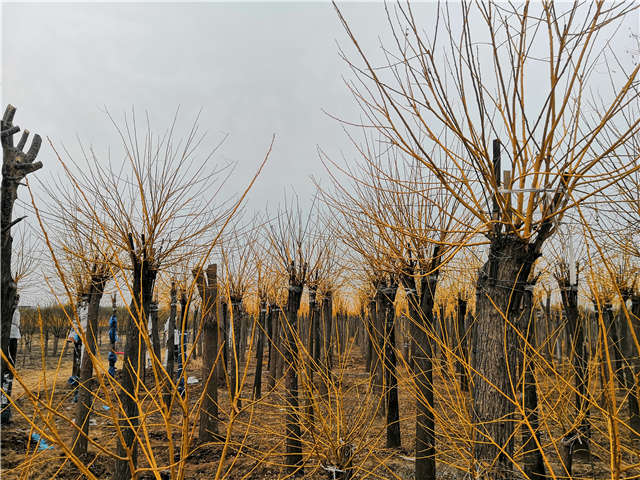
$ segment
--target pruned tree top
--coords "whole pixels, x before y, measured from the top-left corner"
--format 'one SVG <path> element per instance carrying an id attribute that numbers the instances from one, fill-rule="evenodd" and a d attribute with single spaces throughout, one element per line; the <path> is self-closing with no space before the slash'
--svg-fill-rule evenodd
<path id="1" fill-rule="evenodd" d="M 200 133 L 196 120 L 183 137 L 176 130 L 177 114 L 163 134 L 155 135 L 148 114 L 144 130 L 140 128 L 134 112 L 119 122 L 109 116 L 122 141 L 123 162 L 112 162 L 110 152 L 104 160 L 91 148 L 82 150 L 84 157 L 80 160 L 58 156 L 70 184 L 68 202 L 73 221 L 87 231 L 94 230 L 97 223 L 112 252 L 122 251 L 146 257 L 156 265 L 168 268 L 190 255 L 199 255 L 208 250 L 207 240 L 211 241 L 215 235 L 214 227 L 223 224 L 235 206 L 230 201 L 222 202 L 215 196 L 232 171 L 231 165 L 215 166 L 210 162 L 222 142 L 208 150 L 204 149 L 204 135 Z M 123 261 L 123 268 L 132 268 L 135 262 Z M 125 260 L 116 256 L 119 261 Z"/>
<path id="2" fill-rule="evenodd" d="M 342 55 L 355 76 L 348 84 L 365 117 L 364 127 L 372 129 L 414 161 L 427 167 L 453 197 L 480 222 L 481 231 L 490 237 L 501 232 L 532 243 L 538 249 L 556 228 L 552 220 L 637 169 L 637 155 L 609 168 L 602 161 L 637 132 L 640 119 L 636 118 L 603 143 L 596 143 L 604 126 L 620 119 L 624 108 L 636 92 L 632 87 L 638 73 L 638 66 L 612 79 L 612 88 L 602 94 L 599 110 L 586 112 L 581 99 L 595 84 L 594 70 L 621 21 L 638 7 L 632 3 L 530 3 L 516 4 L 464 2 L 432 5 L 432 25 L 425 31 L 412 6 L 397 4 L 385 6 L 393 40 L 382 46 L 382 61 L 373 62 L 373 54 L 365 49 L 339 8 L 335 7 L 355 50 L 355 56 Z M 494 154 L 501 149 L 501 160 Z"/>

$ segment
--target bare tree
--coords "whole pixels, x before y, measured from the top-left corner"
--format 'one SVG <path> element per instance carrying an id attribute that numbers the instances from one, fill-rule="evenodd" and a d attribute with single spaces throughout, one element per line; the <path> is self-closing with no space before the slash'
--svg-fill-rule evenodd
<path id="1" fill-rule="evenodd" d="M 432 365 L 435 329 L 433 308 L 440 270 L 464 240 L 464 229 L 461 236 L 458 223 L 464 223 L 466 217 L 458 212 L 458 204 L 440 185 L 438 180 L 429 170 L 406 161 L 401 154 L 383 141 L 366 140 L 364 145 L 355 145 L 365 161 L 357 167 L 341 168 L 333 162 L 326 166 L 337 168 L 351 181 L 347 182 L 332 172 L 335 193 L 325 195 L 326 202 L 341 215 L 339 235 L 348 246 L 363 256 L 372 267 L 378 307 L 378 330 L 383 333 L 383 354 L 387 400 L 387 447 L 400 447 L 399 414 L 397 410 L 394 310 L 393 304 L 398 287 L 402 287 L 406 296 L 412 348 L 411 365 L 415 384 L 416 412 L 416 478 L 435 479 L 435 434 Z"/>
<path id="2" fill-rule="evenodd" d="M 242 405 L 239 397 L 242 390 L 242 379 L 246 370 L 245 357 L 248 325 L 246 312 L 243 303 L 248 295 L 254 273 L 255 264 L 252 252 L 258 231 L 250 224 L 243 227 L 237 225 L 230 229 L 221 245 L 221 253 L 223 261 L 227 292 L 231 309 L 227 343 L 229 351 L 229 386 L 230 398 L 237 399 L 238 407 Z"/>
<path id="3" fill-rule="evenodd" d="M 488 260 L 480 270 L 477 284 L 472 363 L 474 374 L 473 410 L 476 441 L 474 446 L 477 474 L 488 478 L 514 478 L 513 458 L 514 394 L 509 372 L 516 359 L 500 352 L 516 352 L 515 307 L 520 305 L 528 277 L 545 241 L 554 233 L 556 223 L 566 211 L 636 169 L 635 157 L 608 170 L 601 161 L 637 131 L 639 119 L 622 129 L 604 148 L 592 149 L 603 126 L 618 119 L 622 109 L 634 92 L 630 89 L 639 69 L 615 79 L 613 92 L 602 99 L 603 107 L 586 121 L 580 100 L 607 39 L 601 37 L 615 33 L 616 25 L 636 7 L 630 4 L 538 4 L 463 3 L 454 7 L 447 5 L 433 6 L 434 29 L 425 33 L 411 6 L 397 6 L 386 10 L 392 34 L 392 47 L 383 50 L 383 65 L 377 65 L 359 42 L 343 15 L 337 11 L 361 62 L 347 59 L 358 81 L 349 84 L 370 126 L 405 154 L 430 170 L 446 190 L 478 221 L 476 232 L 483 233 L 489 242 Z M 530 77 L 531 68 L 541 57 L 548 67 L 545 79 Z"/>
<path id="4" fill-rule="evenodd" d="M 182 141 L 175 138 L 175 120 L 164 134 L 158 137 L 153 135 L 149 119 L 144 137 L 139 135 L 136 119 L 134 115 L 120 124 L 113 122 L 121 138 L 124 149 L 125 161 L 119 166 L 110 163 L 106 169 L 93 150 L 86 152 L 84 166 L 75 161 L 62 162 L 69 179 L 82 197 L 76 208 L 76 222 L 87 225 L 97 221 L 106 241 L 127 254 L 125 258 L 115 257 L 114 269 L 131 279 L 125 286 L 131 298 L 127 322 L 120 399 L 123 416 L 118 422 L 117 448 L 119 457 L 116 461 L 114 478 L 123 479 L 136 475 L 139 411 L 138 397 L 143 380 L 144 364 L 139 362 L 141 350 L 145 347 L 152 357 L 152 370 L 156 386 L 170 381 L 153 351 L 147 325 L 156 278 L 161 268 L 168 268 L 190 256 L 201 257 L 212 247 L 202 243 L 214 226 L 224 222 L 234 210 L 223 204 L 213 207 L 215 196 L 208 193 L 214 185 L 224 182 L 228 175 L 226 168 L 209 167 L 209 161 L 217 147 L 203 155 L 198 152 L 204 137 L 198 131 L 197 123 L 193 125 Z M 164 402 L 156 400 L 157 408 L 167 408 Z M 117 288 L 122 289 L 122 285 L 116 280 Z"/>
<path id="5" fill-rule="evenodd" d="M 32 173 L 42 168 L 42 163 L 35 161 L 41 147 L 41 138 L 38 134 L 34 135 L 29 150 L 23 151 L 30 132 L 25 129 L 18 143 L 14 145 L 13 135 L 20 131 L 19 127 L 12 124 L 16 109 L 13 105 L 8 105 L 3 116 L 0 127 L 1 140 L 3 151 L 0 215 L 1 242 L 0 253 L 1 258 L 0 273 L 1 292 L 0 296 L 1 310 L 1 357 L 0 380 L 2 384 L 2 412 L 0 417 L 2 424 L 8 423 L 11 416 L 11 410 L 8 399 L 12 389 L 12 373 L 7 362 L 9 357 L 9 341 L 12 318 L 16 307 L 17 281 L 12 274 L 12 267 L 13 239 L 11 232 L 11 228 L 26 217 L 13 218 L 13 212 L 19 186 L 28 174 Z"/>
<path id="6" fill-rule="evenodd" d="M 202 408 L 200 414 L 199 441 L 203 443 L 211 442 L 218 437 L 218 406 L 217 379 L 215 375 L 215 365 L 219 355 L 218 338 L 218 294 L 217 265 L 208 265 L 206 272 L 206 278 L 202 271 L 194 270 L 193 273 L 196 280 L 196 284 L 202 300 L 202 324 L 204 340 L 204 353 L 202 365 L 202 375 L 205 394 Z"/>
<path id="7" fill-rule="evenodd" d="M 316 238 L 311 234 L 316 220 L 313 205 L 307 216 L 303 215 L 300 205 L 296 203 L 280 211 L 269 227 L 269 242 L 280 273 L 287 275 L 286 321 L 283 326 L 285 336 L 284 359 L 286 366 L 287 409 L 286 420 L 286 454 L 285 461 L 288 471 L 292 474 L 301 474 L 303 466 L 302 445 L 299 404 L 299 338 L 298 312 L 300 308 L 303 290 L 308 281 L 309 264 L 313 266 L 318 255 Z"/>

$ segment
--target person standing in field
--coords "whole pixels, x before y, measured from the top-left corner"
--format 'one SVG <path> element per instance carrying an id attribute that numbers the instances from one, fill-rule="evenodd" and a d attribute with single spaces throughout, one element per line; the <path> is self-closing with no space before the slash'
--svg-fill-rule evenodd
<path id="1" fill-rule="evenodd" d="M 111 345 L 111 347 L 113 350 L 118 339 L 117 332 L 117 317 L 115 311 L 114 312 L 110 318 L 109 323 L 109 338 Z"/>
<path id="2" fill-rule="evenodd" d="M 18 307 L 19 301 L 19 295 L 15 295 L 15 308 L 12 320 L 11 328 L 10 332 L 9 349 L 9 361 L 14 368 L 15 366 L 17 354 L 17 350 L 18 342 L 21 337 L 20 326 L 20 312 Z M 10 376 L 13 378 L 13 375 Z"/>
<path id="3" fill-rule="evenodd" d="M 114 345 L 112 347 L 108 355 L 108 361 L 109 365 L 108 372 L 114 379 L 116 376 L 116 368 L 117 356 Z"/>
<path id="4" fill-rule="evenodd" d="M 11 366 L 15 368 L 17 353 L 18 342 L 21 337 L 20 326 L 20 312 L 18 307 L 19 301 L 19 295 L 16 294 L 14 304 L 15 309 L 13 314 L 10 332 L 8 354 L 9 352 L 8 360 Z M 12 371 L 7 371 L 2 380 L 2 387 L 4 391 L 1 395 L 0 399 L 1 419 L 2 424 L 8 424 L 11 420 L 11 412 L 9 408 L 9 398 L 12 392 L 13 376 Z"/>
<path id="5" fill-rule="evenodd" d="M 80 333 L 86 331 L 88 315 L 88 303 L 87 298 L 83 296 L 78 305 L 78 311 L 77 311 L 80 324 L 79 329 L 77 324 L 75 321 L 68 335 L 67 341 L 73 344 L 73 350 L 72 373 L 68 383 L 71 385 L 77 384 L 80 374 L 81 360 L 83 349 L 83 345 Z"/>

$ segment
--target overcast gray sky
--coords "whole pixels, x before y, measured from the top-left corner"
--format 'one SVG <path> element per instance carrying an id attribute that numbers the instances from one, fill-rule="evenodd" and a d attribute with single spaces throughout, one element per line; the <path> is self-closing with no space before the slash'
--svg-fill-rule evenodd
<path id="1" fill-rule="evenodd" d="M 359 115 L 341 76 L 348 72 L 337 51 L 336 40 L 348 43 L 331 4 L 326 3 L 96 4 L 28 4 L 3 4 L 2 100 L 18 107 L 17 124 L 75 150 L 78 137 L 101 152 L 118 144 L 113 127 L 103 113 L 105 106 L 117 118 L 134 107 L 139 114 L 149 111 L 158 130 L 166 126 L 179 105 L 181 125 L 188 125 L 202 108 L 201 127 L 208 131 L 211 146 L 224 134 L 230 134 L 218 158 L 239 162 L 236 187 L 243 185 L 264 155 L 273 133 L 278 136 L 270 165 L 253 191 L 250 204 L 260 209 L 266 201 L 278 202 L 285 187 L 292 186 L 303 195 L 312 190 L 309 174 L 322 175 L 322 167 L 317 157 L 316 144 L 333 151 L 349 146 L 338 122 L 325 115 L 321 109 L 352 119 Z M 345 7 L 363 33 L 373 39 L 384 26 L 382 4 L 352 4 Z M 39 156 L 46 166 L 39 176 L 56 168 L 52 150 L 46 145 Z"/>
<path id="2" fill-rule="evenodd" d="M 113 152 L 119 152 L 120 143 L 104 111 L 105 107 L 118 119 L 133 107 L 139 115 L 148 110 L 157 131 L 164 129 L 180 106 L 179 124 L 187 128 L 201 109 L 200 127 L 208 132 L 208 144 L 214 146 L 224 134 L 230 135 L 216 157 L 221 161 L 238 162 L 238 170 L 227 187 L 227 193 L 237 193 L 247 184 L 265 153 L 273 134 L 278 135 L 269 164 L 251 193 L 248 206 L 250 210 L 262 210 L 266 203 L 278 204 L 286 187 L 295 189 L 305 199 L 314 191 L 309 176 L 327 177 L 318 158 L 317 145 L 336 158 L 342 151 L 347 158 L 356 156 L 338 121 L 327 116 L 323 110 L 346 120 L 357 120 L 361 114 L 342 78 L 352 76 L 339 54 L 337 42 L 350 53 L 353 49 L 330 3 L 113 3 L 107 4 L 75 3 L 64 4 L 2 3 L 2 106 L 11 103 L 17 107 L 16 124 L 49 138 L 57 146 L 64 145 L 78 157 L 78 138 L 103 154 L 110 145 Z M 383 3 L 348 3 L 340 5 L 358 38 L 370 55 L 377 48 L 378 36 L 389 38 Z M 61 170 L 51 148 L 45 141 L 39 157 L 45 167 L 34 175 L 44 179 Z M 419 22 L 430 28 L 434 3 L 415 6 Z M 627 21 L 637 32 L 637 15 Z M 632 44 L 626 32 L 622 33 L 623 42 Z M 21 190 L 20 197 L 26 201 L 28 192 Z"/>
<path id="3" fill-rule="evenodd" d="M 133 107 L 139 115 L 149 112 L 157 132 L 167 127 L 176 109 L 180 107 L 179 123 L 186 129 L 201 109 L 200 127 L 208 132 L 208 144 L 214 146 L 224 134 L 230 135 L 217 155 L 218 160 L 238 162 L 238 168 L 226 191 L 231 194 L 243 189 L 264 156 L 273 133 L 278 137 L 268 165 L 249 197 L 249 210 L 262 210 L 267 202 L 276 205 L 286 189 L 294 188 L 304 200 L 314 191 L 309 176 L 326 177 L 317 155 L 317 145 L 334 154 L 351 149 L 338 121 L 326 115 L 323 110 L 350 120 L 358 119 L 360 113 L 341 77 L 350 73 L 340 56 L 336 43 L 350 47 L 333 7 L 327 3 L 116 3 L 106 4 L 72 3 L 66 4 L 2 3 L 2 106 L 10 103 L 18 107 L 15 124 L 50 138 L 56 147 L 65 146 L 79 158 L 78 138 L 104 155 L 109 145 L 116 153 L 121 145 L 104 111 L 105 107 L 118 119 Z M 374 43 L 386 26 L 382 4 L 350 4 L 343 7 L 364 40 Z M 34 175 L 47 180 L 61 168 L 46 140 L 39 156 L 45 167 Z M 28 200 L 27 190 L 20 190 L 20 200 Z M 33 215 L 27 222 L 37 227 Z"/>

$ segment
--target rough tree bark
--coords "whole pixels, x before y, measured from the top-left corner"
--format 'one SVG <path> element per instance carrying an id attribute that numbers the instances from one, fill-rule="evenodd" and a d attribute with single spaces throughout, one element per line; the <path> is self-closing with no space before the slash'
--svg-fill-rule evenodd
<path id="1" fill-rule="evenodd" d="M 201 299 L 204 342 L 202 368 L 202 379 L 204 383 L 204 398 L 200 412 L 199 439 L 200 443 L 212 442 L 218 438 L 218 404 L 217 381 L 215 371 L 215 362 L 218 352 L 217 326 L 218 322 L 217 315 L 218 290 L 217 281 L 217 264 L 207 266 L 206 277 L 201 270 L 194 270 L 193 273 Z"/>
<path id="2" fill-rule="evenodd" d="M 193 359 L 197 359 L 199 354 L 198 343 L 200 343 L 195 340 L 198 338 L 198 332 L 199 332 L 201 316 L 200 317 L 199 307 L 195 307 L 192 319 L 192 336 L 191 334 L 192 342 L 192 355 Z"/>
<path id="3" fill-rule="evenodd" d="M 332 364 L 332 337 L 333 315 L 333 295 L 331 291 L 327 291 L 324 296 L 322 306 L 323 310 L 322 331 L 323 329 L 322 344 L 322 365 L 325 377 L 327 380 L 331 378 Z"/>
<path id="4" fill-rule="evenodd" d="M 511 385 L 516 383 L 514 375 L 517 370 L 517 336 L 515 330 L 523 293 L 534 263 L 540 255 L 541 248 L 552 232 L 553 222 L 549 218 L 538 226 L 535 237 L 526 240 L 511 230 L 502 232 L 502 223 L 498 221 L 487 235 L 490 240 L 488 259 L 479 271 L 476 286 L 476 317 L 472 330 L 472 350 L 473 388 L 472 417 L 474 425 L 474 453 L 476 476 L 490 480 L 503 480 L 516 478 L 513 462 L 513 431 L 515 423 Z M 493 158 L 494 174 L 498 188 L 500 184 L 500 142 L 496 138 L 493 142 Z M 565 201 L 565 188 L 558 188 L 549 206 L 550 212 L 557 212 Z M 500 220 L 497 200 L 494 195 L 492 218 Z M 569 177 L 563 175 L 562 184 L 566 186 Z"/>
<path id="5" fill-rule="evenodd" d="M 219 322 L 219 335 L 222 351 L 222 362 L 220 362 L 219 375 L 219 385 L 224 385 L 228 383 L 229 367 L 229 341 L 228 343 L 229 326 L 228 303 L 222 298 L 220 302 L 221 318 L 221 322 Z"/>
<path id="6" fill-rule="evenodd" d="M 376 304 L 375 300 L 373 297 L 368 303 L 368 313 L 365 320 L 366 322 L 365 326 L 366 328 L 365 332 L 366 336 L 365 340 L 366 344 L 366 369 L 371 374 L 374 367 L 374 360 L 376 356 L 374 345 L 375 332 Z"/>
<path id="7" fill-rule="evenodd" d="M 240 393 L 240 387 L 242 363 L 241 356 L 241 346 L 242 324 L 241 319 L 242 297 L 238 296 L 231 296 L 231 320 L 229 323 L 228 341 L 229 355 L 229 366 L 230 392 L 231 398 L 235 399 L 239 397 Z M 238 398 L 238 408 L 242 405 Z"/>
<path id="8" fill-rule="evenodd" d="M 633 438 L 636 447 L 640 448 L 640 412 L 638 408 L 640 401 L 640 350 L 633 341 L 635 350 L 632 363 L 634 381 L 630 386 L 630 402 L 635 402 L 635 414 L 632 414 L 629 422 L 630 426 L 634 431 Z M 634 335 L 640 345 L 640 296 L 634 292 L 631 297 L 631 324 L 634 331 Z"/>
<path id="9" fill-rule="evenodd" d="M 320 352 L 320 341 L 322 332 L 320 328 L 318 307 L 317 302 L 317 289 L 314 285 L 309 287 L 309 316 L 308 353 L 310 360 L 305 363 L 309 383 L 313 386 L 314 380 L 314 373 L 318 371 Z M 314 421 L 313 399 L 307 398 L 307 410 L 308 422 L 313 429 Z M 313 395 L 312 390 L 308 397 Z M 321 384 L 325 383 L 321 378 Z"/>
<path id="10" fill-rule="evenodd" d="M 640 414 L 636 389 L 636 382 L 633 371 L 634 363 L 634 355 L 635 347 L 627 319 L 626 308 L 627 303 L 633 296 L 633 288 L 622 289 L 622 301 L 624 304 L 618 312 L 617 319 L 618 331 L 620 334 L 620 346 L 625 389 L 630 393 L 627 396 L 627 406 L 629 413 L 629 426 L 636 432 L 631 432 L 631 438 L 635 441 L 640 434 L 640 430 L 635 429 L 638 425 L 638 418 Z"/>
<path id="11" fill-rule="evenodd" d="M 164 400 L 167 407 L 170 408 L 173 397 L 173 392 L 174 390 L 172 384 L 174 377 L 174 373 L 175 341 L 176 316 L 177 310 L 177 293 L 175 284 L 172 280 L 170 294 L 170 313 L 167 328 L 167 338 L 166 345 L 167 353 L 166 370 L 168 379 L 171 379 L 167 383 L 164 395 Z"/>
<path id="12" fill-rule="evenodd" d="M 258 318 L 258 330 L 257 332 L 258 336 L 256 350 L 256 362 L 253 393 L 253 399 L 256 400 L 260 399 L 262 395 L 262 375 L 264 351 L 265 329 L 267 328 L 266 319 L 267 306 L 265 300 L 260 300 L 260 310 Z"/>
<path id="13" fill-rule="evenodd" d="M 411 322 L 410 326 L 412 358 L 411 366 L 416 385 L 416 399 L 415 476 L 416 480 L 435 480 L 436 476 L 435 445 L 435 422 L 433 410 L 434 393 L 433 388 L 433 344 L 429 336 L 429 332 L 434 332 L 434 320 L 433 315 L 434 299 L 438 278 L 438 268 L 440 261 L 440 249 L 436 247 L 433 252 L 432 260 L 425 270 L 430 273 L 421 277 L 421 289 L 419 298 L 415 275 L 404 274 L 401 278 L 406 292 Z M 416 273 L 417 262 L 411 261 L 408 266 L 410 271 Z"/>
<path id="14" fill-rule="evenodd" d="M 531 244 L 511 234 L 495 234 L 491 241 L 488 261 L 484 264 L 479 273 L 476 291 L 476 320 L 473 325 L 472 340 L 472 365 L 474 373 L 473 406 L 473 417 L 476 440 L 474 453 L 478 470 L 477 475 L 489 479 L 514 479 L 513 450 L 514 406 L 510 400 L 512 379 L 507 372 L 515 372 L 517 368 L 515 322 L 523 291 L 533 265 L 538 256 L 536 248 Z"/>
<path id="15" fill-rule="evenodd" d="M 457 374 L 460 379 L 461 390 L 465 392 L 469 391 L 469 381 L 467 371 L 468 360 L 467 356 L 468 348 L 468 337 L 466 327 L 467 301 L 460 297 L 457 298 L 456 346 L 456 354 L 461 360 L 456 360 L 456 366 Z"/>
<path id="16" fill-rule="evenodd" d="M 177 392 L 183 397 L 186 380 L 185 369 L 186 371 L 186 343 L 188 323 L 188 315 L 190 303 L 185 292 L 181 290 L 180 301 L 181 308 L 180 312 L 178 328 L 178 335 L 177 358 L 178 362 L 177 375 Z"/>
<path id="17" fill-rule="evenodd" d="M 572 284 L 567 276 L 558 276 L 557 280 L 560 288 L 563 308 L 567 321 L 567 331 L 570 343 L 570 353 L 575 374 L 575 385 L 576 389 L 575 402 L 576 416 L 581 417 L 580 423 L 577 429 L 569 432 L 562 441 L 562 460 L 569 476 L 572 472 L 573 455 L 578 451 L 588 453 L 589 449 L 590 427 L 588 402 L 586 397 L 587 393 L 587 370 L 588 360 L 586 347 L 584 339 L 584 320 L 579 317 L 578 304 L 578 283 Z"/>
<path id="18" fill-rule="evenodd" d="M 627 396 L 627 404 L 629 415 L 629 425 L 634 432 L 630 434 L 635 443 L 640 437 L 640 406 L 638 402 L 636 377 L 634 377 L 634 365 L 637 361 L 634 357 L 635 346 L 625 311 L 627 302 L 633 297 L 633 289 L 627 289 L 622 291 L 622 299 L 625 305 L 620 310 L 618 314 L 618 323 L 622 346 L 621 345 L 625 383 L 625 387 L 629 393 Z M 633 327 L 633 320 L 630 325 Z M 640 340 L 640 337 L 636 337 Z"/>
<path id="19" fill-rule="evenodd" d="M 297 326 L 297 320 L 306 273 L 306 265 L 302 270 L 301 277 L 297 271 L 293 261 L 289 268 L 289 284 L 285 332 L 286 346 L 284 350 L 285 361 L 287 365 L 286 382 L 287 391 L 286 396 L 287 405 L 286 424 L 286 455 L 285 462 L 287 471 L 292 475 L 303 475 L 301 434 L 298 389 L 298 369 Z"/>
<path id="20" fill-rule="evenodd" d="M 14 146 L 13 135 L 20 131 L 19 127 L 13 125 L 13 120 L 16 110 L 12 105 L 8 105 L 0 124 L 0 131 L 3 154 L 0 212 L 1 245 L 0 250 L 0 308 L 1 312 L 0 323 L 0 333 L 2 356 L 0 368 L 0 379 L 3 388 L 10 396 L 12 377 L 5 359 L 9 358 L 9 341 L 11 324 L 15 308 L 15 299 L 17 292 L 17 285 L 12 275 L 11 269 L 12 257 L 12 243 L 11 228 L 25 217 L 13 220 L 13 210 L 17 195 L 17 189 L 27 175 L 38 170 L 42 167 L 42 162 L 34 162 L 41 145 L 41 137 L 35 134 L 28 152 L 23 151 L 29 134 L 28 129 L 24 131 L 17 145 Z M 1 405 L 2 411 L 1 420 L 3 424 L 10 420 L 10 407 L 7 399 L 3 396 Z"/>
<path id="21" fill-rule="evenodd" d="M 537 447 L 540 441 L 537 388 L 532 360 L 533 356 L 532 349 L 536 350 L 534 330 L 533 307 L 533 295 L 535 281 L 526 285 L 522 300 L 522 319 L 520 326 L 525 340 L 523 344 L 524 394 L 524 409 L 529 425 L 522 425 L 522 440 L 524 455 L 524 473 L 529 480 L 542 480 L 547 477 L 541 450 Z M 537 438 L 537 444 L 532 434 L 532 429 Z"/>
<path id="22" fill-rule="evenodd" d="M 398 389 L 396 371 L 395 318 L 394 300 L 398 286 L 397 280 L 390 278 L 389 282 L 382 285 L 382 293 L 383 309 L 385 317 L 384 332 L 384 365 L 385 383 L 386 387 L 385 392 L 387 412 L 386 441 L 387 448 L 397 448 L 401 447 L 401 442 L 399 416 L 399 412 Z"/>
<path id="23" fill-rule="evenodd" d="M 153 351 L 155 355 L 159 362 L 161 362 L 161 347 L 159 334 L 158 317 L 158 304 L 157 300 L 152 301 L 150 305 L 151 327 L 151 336 Z"/>
<path id="24" fill-rule="evenodd" d="M 312 382 L 314 371 L 317 371 L 320 363 L 320 357 L 321 337 L 322 333 L 320 325 L 319 313 L 317 301 L 317 289 L 314 287 L 309 287 L 309 310 L 310 324 L 309 347 L 309 353 L 312 359 L 310 363 L 310 379 Z"/>
<path id="25" fill-rule="evenodd" d="M 129 309 L 130 313 L 127 323 L 121 385 L 122 389 L 119 395 L 125 417 L 119 419 L 119 428 L 122 438 L 118 435 L 117 448 L 117 453 L 120 458 L 115 459 L 114 480 L 128 480 L 135 477 L 137 462 L 137 449 L 136 432 L 138 424 L 139 408 L 136 400 L 137 392 L 143 389 L 140 384 L 142 380 L 140 360 L 141 348 L 144 342 L 142 336 L 146 330 L 149 308 L 152 298 L 157 271 L 153 258 L 154 253 L 150 245 L 146 243 L 144 234 L 141 238 L 141 249 L 137 250 L 135 246 L 131 232 L 128 237 L 129 245 L 129 252 L 133 273 L 133 294 Z"/>
<path id="26" fill-rule="evenodd" d="M 625 380 L 621 350 L 621 345 L 620 336 L 618 333 L 618 326 L 611 302 L 606 302 L 604 306 L 604 314 L 607 337 L 610 345 L 610 350 L 613 354 L 612 364 L 613 362 L 614 371 L 617 381 L 618 387 L 625 389 Z"/>
<path id="27" fill-rule="evenodd" d="M 88 443 L 90 413 L 94 398 L 93 392 L 94 386 L 92 379 L 93 375 L 93 357 L 97 353 L 96 336 L 100 304 L 108 278 L 107 275 L 96 274 L 97 266 L 94 265 L 88 290 L 88 305 L 87 328 L 85 332 L 86 342 L 85 350 L 81 362 L 79 386 L 79 398 L 76 410 L 76 423 L 80 430 L 76 433 L 73 448 L 73 454 L 79 456 L 87 453 Z"/>
<path id="28" fill-rule="evenodd" d="M 281 310 L 275 303 L 271 303 L 269 310 L 270 333 L 269 338 L 269 371 L 268 388 L 270 391 L 274 389 L 276 383 L 280 354 L 278 350 L 280 346 L 278 339 L 280 334 L 279 332 L 281 323 Z"/>
<path id="29" fill-rule="evenodd" d="M 375 368 L 373 390 L 377 395 L 382 395 L 385 385 L 384 364 L 385 360 L 385 310 L 382 290 L 383 288 L 383 282 L 380 275 L 374 284 L 376 290 L 375 299 L 376 308 L 375 309 L 376 314 L 375 319 L 375 323 L 373 327 L 374 333 L 374 342 L 375 349 L 374 366 Z M 384 416 L 385 408 L 378 409 L 379 416 Z"/>

